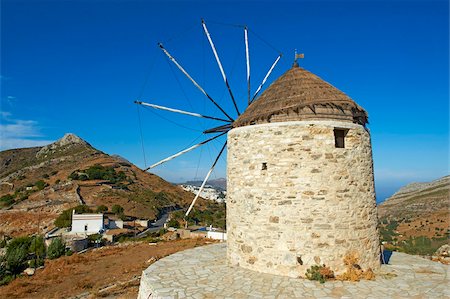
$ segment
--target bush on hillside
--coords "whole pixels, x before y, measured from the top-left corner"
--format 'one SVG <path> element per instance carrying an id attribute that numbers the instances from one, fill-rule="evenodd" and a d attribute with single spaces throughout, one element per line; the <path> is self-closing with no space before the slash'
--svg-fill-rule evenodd
<path id="1" fill-rule="evenodd" d="M 126 180 L 126 174 L 122 171 L 116 172 L 114 168 L 109 166 L 104 166 L 97 164 L 82 171 L 75 171 L 70 174 L 68 178 L 75 180 L 106 180 L 112 183 L 117 183 Z"/>
<path id="2" fill-rule="evenodd" d="M 29 251 L 30 244 L 32 239 L 28 237 L 20 237 L 12 240 L 7 246 L 6 254 L 5 255 L 6 271 L 15 277 L 23 271 L 27 266 L 27 259 Z"/>
<path id="3" fill-rule="evenodd" d="M 14 203 L 14 196 L 10 194 L 7 194 L 1 197 L 0 198 L 0 205 L 5 206 L 9 206 Z"/>
<path id="4" fill-rule="evenodd" d="M 168 227 L 179 228 L 180 226 L 179 222 L 175 219 L 171 219 L 167 224 Z"/>
<path id="5" fill-rule="evenodd" d="M 121 206 L 116 204 L 112 206 L 112 212 L 117 215 L 122 215 L 124 212 L 124 208 Z"/>
<path id="6" fill-rule="evenodd" d="M 46 249 L 44 241 L 44 238 L 41 236 L 33 236 L 30 241 L 29 253 L 35 254 L 35 258 L 30 262 L 30 266 L 33 267 L 35 266 L 38 267 L 44 264 L 44 260 L 46 253 Z"/>
<path id="7" fill-rule="evenodd" d="M 47 186 L 49 185 L 42 180 L 40 180 L 36 182 L 35 185 L 36 186 L 38 190 L 42 190 Z"/>
<path id="8" fill-rule="evenodd" d="M 61 238 L 55 238 L 49 246 L 47 252 L 47 257 L 50 259 L 55 259 L 65 254 L 65 244 L 62 240 Z"/>
<path id="9" fill-rule="evenodd" d="M 97 207 L 96 212 L 97 213 L 103 213 L 108 211 L 108 207 L 105 206 L 105 205 L 101 205 Z"/>

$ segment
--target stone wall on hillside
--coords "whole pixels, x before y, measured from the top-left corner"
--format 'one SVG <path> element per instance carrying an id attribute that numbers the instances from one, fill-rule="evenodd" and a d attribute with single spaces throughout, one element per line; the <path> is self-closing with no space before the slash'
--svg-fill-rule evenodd
<path id="1" fill-rule="evenodd" d="M 359 257 L 359 265 L 364 269 L 376 269 L 380 266 L 376 208 L 370 135 L 364 127 L 352 123 L 336 121 L 295 121 L 241 127 L 231 130 L 228 135 L 227 196 L 227 256 L 229 263 L 256 271 L 295 277 L 304 276 L 307 269 L 316 264 L 326 264 L 337 274 L 342 273 L 345 268 L 343 260 L 347 254 L 356 253 Z M 335 128 L 346 130 L 345 148 L 335 148 Z"/>

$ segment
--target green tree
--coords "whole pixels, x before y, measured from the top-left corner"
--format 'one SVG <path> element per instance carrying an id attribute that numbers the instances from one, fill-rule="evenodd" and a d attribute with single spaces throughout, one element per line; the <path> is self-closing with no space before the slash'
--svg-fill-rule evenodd
<path id="1" fill-rule="evenodd" d="M 48 248 L 47 253 L 47 257 L 50 259 L 55 259 L 65 254 L 65 244 L 62 240 L 61 238 L 55 238 L 51 243 Z"/>
<path id="2" fill-rule="evenodd" d="M 35 255 L 35 257 L 32 261 L 32 265 L 30 266 L 34 267 L 34 266 L 38 267 L 44 264 L 44 260 L 46 252 L 46 249 L 43 237 L 41 236 L 33 236 L 30 242 L 29 252 Z"/>
<path id="3" fill-rule="evenodd" d="M 101 205 L 97 207 L 96 212 L 99 213 L 103 213 L 108 211 L 108 209 L 105 205 Z"/>
<path id="4" fill-rule="evenodd" d="M 123 214 L 124 212 L 124 208 L 121 206 L 116 204 L 112 206 L 112 212 L 117 215 Z"/>
<path id="5" fill-rule="evenodd" d="M 27 259 L 29 251 L 29 247 L 32 240 L 28 237 L 20 237 L 14 239 L 8 244 L 5 256 L 6 264 L 6 270 L 14 276 L 14 277 L 22 272 L 27 266 Z"/>

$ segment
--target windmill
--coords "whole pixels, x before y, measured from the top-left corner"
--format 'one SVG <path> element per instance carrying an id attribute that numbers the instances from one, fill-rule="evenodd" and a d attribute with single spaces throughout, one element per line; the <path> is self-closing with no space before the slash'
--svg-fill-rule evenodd
<path id="1" fill-rule="evenodd" d="M 212 116 L 149 103 L 139 100 L 135 101 L 136 104 L 141 105 L 155 109 L 186 115 L 194 117 L 214 120 L 222 122 L 222 125 L 210 128 L 203 131 L 203 135 L 208 138 L 201 142 L 191 146 L 157 162 L 144 169 L 144 172 L 198 148 L 218 138 L 227 134 L 233 127 L 234 120 L 226 110 L 221 107 L 189 73 L 170 52 L 166 49 L 162 43 L 158 43 L 158 46 L 165 55 L 181 72 L 206 98 L 210 102 L 214 105 L 221 116 Z M 251 88 L 249 41 L 248 35 L 249 31 L 248 26 L 237 26 L 243 29 L 244 34 L 247 81 L 247 107 L 254 101 L 265 84 L 270 75 L 283 55 L 279 53 L 256 90 L 252 95 Z M 215 58 L 217 64 L 235 110 L 239 117 L 240 113 L 237 103 L 232 91 L 223 66 L 214 43 L 209 32 L 205 22 L 202 18 L 201 23 L 205 35 L 208 41 Z M 199 196 L 203 190 L 219 159 L 227 146 L 227 142 L 225 141 L 201 184 L 200 188 L 185 214 L 185 218 L 189 215 Z"/>

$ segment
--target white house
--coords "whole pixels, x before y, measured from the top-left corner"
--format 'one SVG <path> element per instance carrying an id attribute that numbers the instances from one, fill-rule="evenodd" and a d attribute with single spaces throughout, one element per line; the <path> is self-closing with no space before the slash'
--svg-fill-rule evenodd
<path id="1" fill-rule="evenodd" d="M 75 214 L 75 211 L 73 211 L 72 218 L 72 228 L 71 232 L 76 233 L 96 234 L 104 230 L 104 218 L 103 214 Z"/>
<path id="2" fill-rule="evenodd" d="M 227 234 L 226 232 L 218 231 L 208 231 L 207 234 L 207 238 L 211 239 L 220 240 L 224 241 L 227 240 Z"/>

